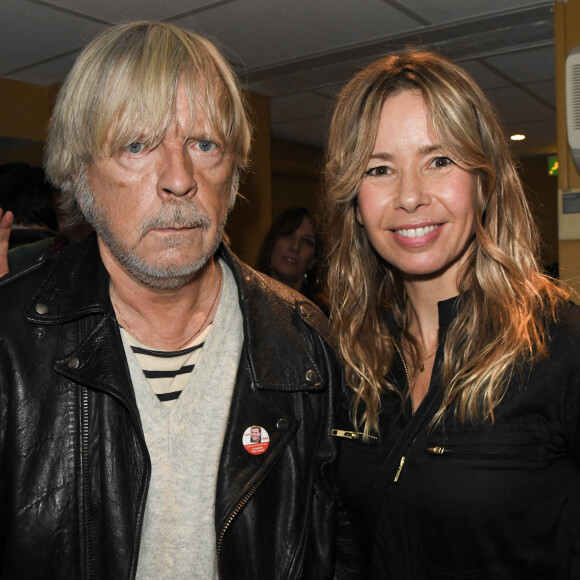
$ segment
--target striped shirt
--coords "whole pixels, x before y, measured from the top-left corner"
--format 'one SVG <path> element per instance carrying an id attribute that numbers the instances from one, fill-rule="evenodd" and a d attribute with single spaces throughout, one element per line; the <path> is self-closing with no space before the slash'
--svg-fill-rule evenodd
<path id="1" fill-rule="evenodd" d="M 129 344 L 150 386 L 164 406 L 171 406 L 179 397 L 188 381 L 200 355 L 211 326 L 210 323 L 189 347 L 184 349 L 173 351 L 152 350 L 138 341 L 127 331 L 121 326 L 122 338 Z"/>

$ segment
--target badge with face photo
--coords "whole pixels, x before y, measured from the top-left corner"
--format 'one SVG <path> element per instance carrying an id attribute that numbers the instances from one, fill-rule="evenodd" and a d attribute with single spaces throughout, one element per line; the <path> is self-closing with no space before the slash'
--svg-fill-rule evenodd
<path id="1" fill-rule="evenodd" d="M 246 429 L 243 435 L 243 445 L 246 451 L 253 455 L 263 454 L 267 449 L 269 445 L 269 434 L 262 426 L 253 425 Z"/>

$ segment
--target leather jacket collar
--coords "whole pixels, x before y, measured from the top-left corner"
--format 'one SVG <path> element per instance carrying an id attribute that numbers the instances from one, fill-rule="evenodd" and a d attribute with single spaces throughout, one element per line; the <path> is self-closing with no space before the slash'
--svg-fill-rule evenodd
<path id="1" fill-rule="evenodd" d="M 252 382 L 258 388 L 281 390 L 316 390 L 322 387 L 321 372 L 315 360 L 310 355 L 303 336 L 299 331 L 301 322 L 312 325 L 330 342 L 325 316 L 307 300 L 296 299 L 296 294 L 280 284 L 254 271 L 234 256 L 226 245 L 221 243 L 218 253 L 231 269 L 237 282 L 244 325 L 244 333 Z M 92 234 L 86 239 L 70 246 L 55 260 L 53 266 L 26 307 L 24 314 L 29 322 L 41 325 L 61 324 L 92 315 L 106 315 L 101 324 L 109 325 L 116 321 L 109 296 L 109 276 L 100 258 L 96 235 Z M 294 320 L 287 320 L 287 325 L 269 324 L 271 317 L 278 321 L 288 315 L 280 307 L 280 292 L 287 303 L 294 305 L 293 314 Z M 286 350 L 302 353 L 300 359 L 276 356 L 275 349 L 281 345 Z M 39 268 L 47 264 L 46 257 L 23 272 Z M 70 370 L 74 365 L 70 358 L 62 361 Z M 73 353 L 74 358 L 80 358 L 78 353 Z M 272 290 L 275 286 L 277 292 L 276 296 Z"/>

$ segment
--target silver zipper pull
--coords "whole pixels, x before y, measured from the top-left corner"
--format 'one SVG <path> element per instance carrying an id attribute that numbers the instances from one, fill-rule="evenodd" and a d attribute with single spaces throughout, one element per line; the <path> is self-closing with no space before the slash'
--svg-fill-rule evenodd
<path id="1" fill-rule="evenodd" d="M 397 483 L 398 480 L 401 472 L 403 468 L 405 461 L 405 456 L 402 456 L 400 462 L 399 466 L 395 475 L 394 482 L 395 483 Z"/>

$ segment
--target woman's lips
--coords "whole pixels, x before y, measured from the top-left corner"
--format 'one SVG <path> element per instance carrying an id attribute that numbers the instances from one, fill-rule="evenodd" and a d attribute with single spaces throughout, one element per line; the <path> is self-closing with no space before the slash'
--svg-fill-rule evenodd
<path id="1" fill-rule="evenodd" d="M 441 233 L 443 224 L 425 224 L 412 227 L 404 227 L 392 230 L 395 240 L 401 245 L 410 248 L 415 248 L 429 245 L 437 239 Z"/>

